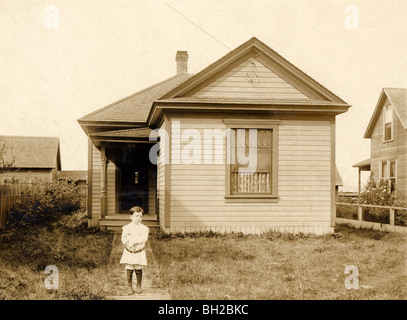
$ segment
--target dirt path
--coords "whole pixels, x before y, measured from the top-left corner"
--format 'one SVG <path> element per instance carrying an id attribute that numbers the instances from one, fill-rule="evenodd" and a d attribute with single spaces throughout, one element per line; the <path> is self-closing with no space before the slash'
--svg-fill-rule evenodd
<path id="1" fill-rule="evenodd" d="M 167 289 L 157 287 L 152 284 L 152 268 L 157 265 L 154 262 L 154 256 L 148 241 L 146 245 L 146 251 L 148 266 L 143 271 L 142 287 L 143 291 L 141 294 L 128 295 L 126 275 L 123 265 L 119 263 L 124 247 L 121 241 L 121 234 L 117 232 L 114 236 L 113 241 L 113 246 L 109 263 L 112 267 L 112 271 L 111 275 L 115 282 L 115 286 L 113 292 L 106 298 L 110 300 L 170 300 L 171 298 Z M 136 287 L 136 278 L 133 274 L 133 287 Z"/>

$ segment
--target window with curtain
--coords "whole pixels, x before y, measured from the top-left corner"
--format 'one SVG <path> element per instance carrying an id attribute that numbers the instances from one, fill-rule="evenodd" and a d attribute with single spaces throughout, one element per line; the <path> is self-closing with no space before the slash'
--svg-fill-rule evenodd
<path id="1" fill-rule="evenodd" d="M 272 195 L 272 161 L 273 139 L 273 129 L 232 129 L 231 134 L 231 148 L 233 163 L 230 164 L 230 191 L 231 195 L 248 195 L 252 194 L 265 195 Z"/>
<path id="2" fill-rule="evenodd" d="M 381 166 L 380 179 L 387 179 L 388 181 L 388 185 L 390 193 L 391 192 L 395 191 L 396 187 L 397 175 L 396 163 L 396 160 L 383 160 L 385 161 L 381 161 Z"/>

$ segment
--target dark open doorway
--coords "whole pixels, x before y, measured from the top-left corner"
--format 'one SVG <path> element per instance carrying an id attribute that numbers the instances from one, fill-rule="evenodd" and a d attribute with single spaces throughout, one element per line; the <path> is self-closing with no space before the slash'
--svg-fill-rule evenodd
<path id="1" fill-rule="evenodd" d="M 116 173 L 116 199 L 117 203 L 116 207 L 117 213 L 124 214 L 128 214 L 131 207 L 136 206 L 142 207 L 145 215 L 155 215 L 156 213 L 156 166 L 152 164 L 149 159 L 149 153 L 151 146 L 147 142 L 124 147 L 110 148 L 108 157 L 112 159 L 117 168 Z"/>

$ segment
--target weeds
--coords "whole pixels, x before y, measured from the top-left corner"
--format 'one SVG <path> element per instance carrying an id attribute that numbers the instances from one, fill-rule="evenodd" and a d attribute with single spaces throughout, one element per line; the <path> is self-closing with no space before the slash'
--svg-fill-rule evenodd
<path id="1" fill-rule="evenodd" d="M 400 235 L 372 230 L 356 229 L 346 226 L 337 226 L 334 235 L 317 236 L 301 234 L 295 235 L 276 232 L 268 232 L 260 235 L 230 234 L 207 232 L 179 234 L 164 234 L 160 232 L 149 239 L 160 273 L 157 277 L 162 285 L 168 287 L 173 299 L 320 299 L 404 299 L 407 295 L 406 283 L 407 277 L 404 272 L 405 254 L 405 239 Z M 343 284 L 347 276 L 344 272 L 346 265 L 358 266 L 360 286 L 360 290 L 347 290 Z"/>
<path id="2" fill-rule="evenodd" d="M 111 290 L 108 275 L 108 263 L 112 241 L 112 234 L 95 229 L 86 229 L 85 224 L 84 212 L 79 211 L 70 216 L 66 216 L 61 220 L 44 225 L 36 225 L 26 228 L 10 230 L 0 235 L 0 299 L 101 299 Z M 44 285 L 44 281 L 47 276 L 44 269 L 50 265 L 54 265 L 58 268 L 60 277 L 58 290 L 47 290 Z"/>

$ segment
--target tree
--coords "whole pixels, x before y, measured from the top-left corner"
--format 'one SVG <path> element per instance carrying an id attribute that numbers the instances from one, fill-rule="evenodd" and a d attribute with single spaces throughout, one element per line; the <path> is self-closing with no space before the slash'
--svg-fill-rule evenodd
<path id="1" fill-rule="evenodd" d="M 15 157 L 13 156 L 10 161 L 6 155 L 7 151 L 7 146 L 5 141 L 2 143 L 2 145 L 0 141 L 0 174 L 3 173 L 13 171 L 15 168 L 14 169 Z"/>

